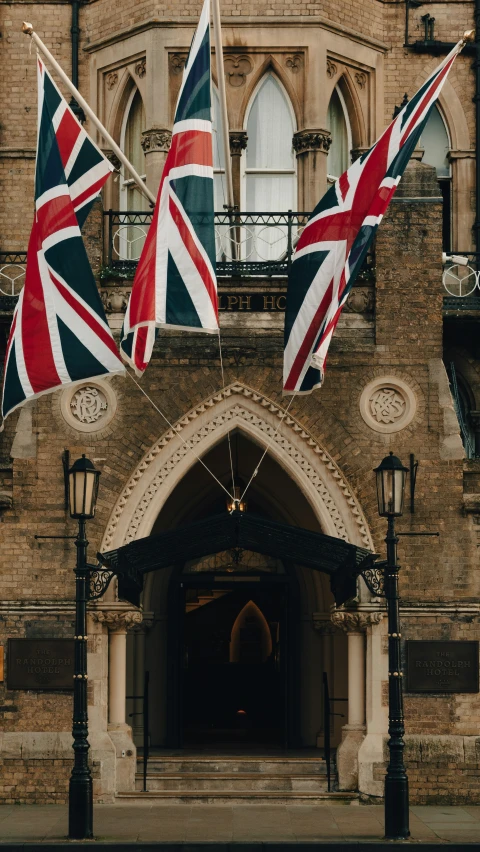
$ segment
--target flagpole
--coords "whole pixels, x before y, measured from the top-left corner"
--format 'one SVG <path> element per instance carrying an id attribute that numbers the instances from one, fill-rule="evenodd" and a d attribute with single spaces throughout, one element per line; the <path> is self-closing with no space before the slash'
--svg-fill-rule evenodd
<path id="1" fill-rule="evenodd" d="M 39 37 L 34 31 L 31 23 L 23 22 L 22 31 L 31 37 L 38 49 L 49 62 L 70 92 L 87 115 L 129 173 L 141 191 L 154 206 L 157 199 L 148 188 L 133 166 L 102 124 L 93 111 Z"/>
<path id="2" fill-rule="evenodd" d="M 227 189 L 227 207 L 233 210 L 234 204 L 233 184 L 231 162 L 228 119 L 225 83 L 222 40 L 220 11 L 219 0 L 212 0 L 213 21 L 215 40 L 215 46 L 217 73 L 218 88 L 219 92 L 220 108 L 222 116 L 222 131 Z"/>

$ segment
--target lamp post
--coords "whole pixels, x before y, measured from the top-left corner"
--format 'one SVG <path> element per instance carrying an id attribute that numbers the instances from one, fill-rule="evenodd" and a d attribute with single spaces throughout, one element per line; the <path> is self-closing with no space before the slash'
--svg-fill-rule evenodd
<path id="1" fill-rule="evenodd" d="M 83 454 L 73 465 L 68 472 L 69 482 L 69 507 L 71 517 L 78 520 L 78 532 L 75 543 L 77 550 L 75 573 L 76 582 L 75 615 L 74 680 L 73 721 L 72 735 L 73 735 L 74 762 L 69 785 L 69 839 L 91 839 L 93 835 L 93 797 L 92 780 L 88 759 L 87 664 L 86 606 L 88 598 L 89 576 L 87 558 L 86 520 L 94 517 L 100 472 L 94 466 Z"/>
<path id="2" fill-rule="evenodd" d="M 403 696 L 401 662 L 401 638 L 399 612 L 397 548 L 398 539 L 395 533 L 395 518 L 402 515 L 407 468 L 403 466 L 400 460 L 391 452 L 375 470 L 376 476 L 378 508 L 380 516 L 388 518 L 386 542 L 387 548 L 387 559 L 384 571 L 384 589 L 388 613 L 388 669 L 389 697 L 389 762 L 385 779 L 385 838 L 390 839 L 402 839 L 409 836 L 409 810 L 408 779 L 403 759 L 404 743 L 404 733 Z"/>

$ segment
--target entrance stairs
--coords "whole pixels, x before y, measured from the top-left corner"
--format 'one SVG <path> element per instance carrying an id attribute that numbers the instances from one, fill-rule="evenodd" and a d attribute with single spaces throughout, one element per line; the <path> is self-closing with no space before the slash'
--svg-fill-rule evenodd
<path id="1" fill-rule="evenodd" d="M 348 802 L 359 797 L 354 793 L 328 792 L 326 762 L 317 752 L 312 756 L 292 756 L 284 754 L 277 756 L 176 755 L 153 755 L 148 759 L 147 792 L 143 792 L 143 759 L 139 757 L 135 792 L 117 794 L 123 800 L 157 799 L 175 803 L 239 804 L 244 803 L 299 804 L 331 799 Z M 332 775 L 331 790 L 335 790 L 335 779 Z"/>

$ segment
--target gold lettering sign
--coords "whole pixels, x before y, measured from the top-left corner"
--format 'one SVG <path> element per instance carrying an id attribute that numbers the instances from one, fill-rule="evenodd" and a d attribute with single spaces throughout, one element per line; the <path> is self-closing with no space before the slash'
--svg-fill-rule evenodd
<path id="1" fill-rule="evenodd" d="M 259 291 L 255 292 L 238 292 L 219 293 L 219 310 L 222 312 L 250 312 L 254 313 L 271 312 L 281 312 L 285 311 L 286 305 L 286 294 L 283 292 L 273 292 L 263 293 Z"/>

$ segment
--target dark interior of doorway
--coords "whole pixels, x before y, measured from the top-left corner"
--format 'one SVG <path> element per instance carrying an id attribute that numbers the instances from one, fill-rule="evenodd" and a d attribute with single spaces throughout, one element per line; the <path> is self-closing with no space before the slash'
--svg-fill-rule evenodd
<path id="1" fill-rule="evenodd" d="M 183 709 L 183 746 L 187 747 L 236 749 L 281 747 L 285 745 L 286 729 L 286 679 L 284 650 L 286 639 L 286 590 L 283 585 L 263 587 L 253 582 L 239 589 L 237 584 L 215 582 L 215 588 L 184 588 Z"/>

